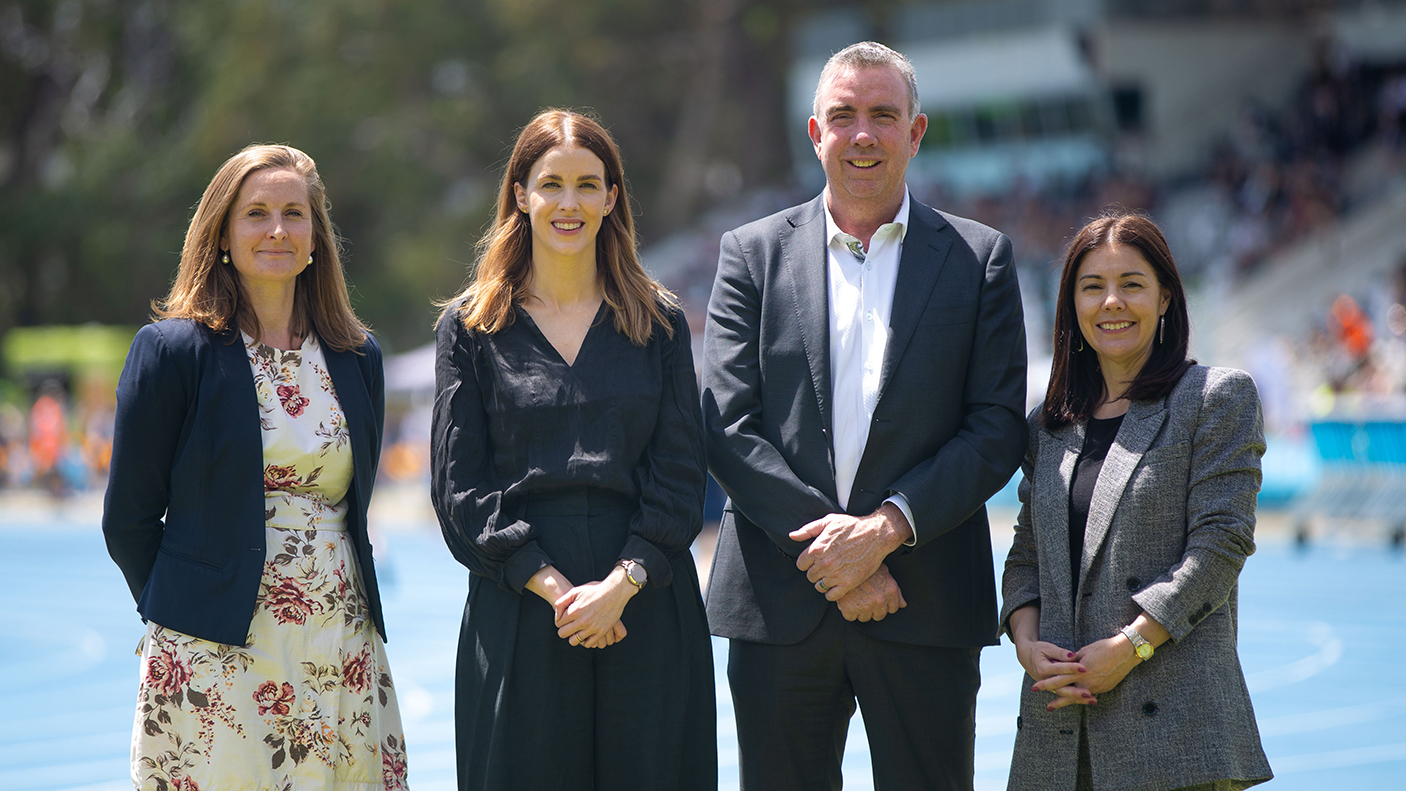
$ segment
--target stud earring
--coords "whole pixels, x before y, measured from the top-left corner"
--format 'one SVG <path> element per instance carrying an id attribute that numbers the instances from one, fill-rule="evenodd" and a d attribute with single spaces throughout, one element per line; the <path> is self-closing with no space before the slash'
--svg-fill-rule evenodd
<path id="1" fill-rule="evenodd" d="M 1159 318 L 1159 328 L 1158 343 L 1160 344 L 1164 341 L 1165 331 L 1165 314 Z"/>
<path id="2" fill-rule="evenodd" d="M 230 257 L 227 251 L 222 254 L 221 259 L 221 263 L 228 265 L 230 262 Z"/>

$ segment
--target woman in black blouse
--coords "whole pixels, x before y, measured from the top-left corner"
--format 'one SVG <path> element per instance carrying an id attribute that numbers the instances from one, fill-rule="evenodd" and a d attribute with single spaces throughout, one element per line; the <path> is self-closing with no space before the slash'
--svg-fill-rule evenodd
<path id="1" fill-rule="evenodd" d="M 706 471 L 689 329 L 672 295 L 649 277 L 640 265 L 618 147 L 598 122 L 579 114 L 551 109 L 536 116 L 520 133 L 500 187 L 496 222 L 481 242 L 474 280 L 445 310 L 438 323 L 431 496 L 450 550 L 472 572 L 459 646 L 456 715 L 460 789 L 716 788 L 715 706 L 710 642 L 690 545 L 700 530 Z"/>

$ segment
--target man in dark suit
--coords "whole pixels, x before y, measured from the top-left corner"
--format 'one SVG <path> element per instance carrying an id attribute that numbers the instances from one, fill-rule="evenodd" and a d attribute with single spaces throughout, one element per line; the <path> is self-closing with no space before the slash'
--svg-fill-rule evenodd
<path id="1" fill-rule="evenodd" d="M 846 729 L 857 704 L 863 709 L 877 789 L 971 789 L 980 646 L 996 643 L 997 627 L 992 554 L 984 501 L 1008 481 L 1024 455 L 1025 342 L 1018 288 L 1008 238 L 977 223 L 935 211 L 908 196 L 904 173 L 926 130 L 910 62 L 889 48 L 867 41 L 836 53 L 820 76 L 809 133 L 828 180 L 823 194 L 809 202 L 725 234 L 705 334 L 703 397 L 711 471 L 728 495 L 708 586 L 707 605 L 712 633 L 730 638 L 728 671 L 736 710 L 743 789 L 838 789 Z"/>

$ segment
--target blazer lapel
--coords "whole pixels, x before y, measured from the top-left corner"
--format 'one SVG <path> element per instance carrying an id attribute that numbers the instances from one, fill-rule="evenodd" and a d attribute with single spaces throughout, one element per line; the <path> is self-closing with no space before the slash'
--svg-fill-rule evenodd
<path id="1" fill-rule="evenodd" d="M 220 381 L 228 383 L 229 390 L 221 396 L 229 398 L 228 426 L 253 427 L 247 430 L 242 428 L 235 432 L 243 456 L 258 465 L 253 468 L 259 481 L 263 479 L 262 434 L 259 428 L 261 419 L 256 386 L 246 347 L 242 336 L 238 330 L 226 330 L 219 333 L 211 333 L 209 349 L 213 356 Z"/>
<path id="2" fill-rule="evenodd" d="M 1082 590 L 1093 561 L 1106 538 L 1114 515 L 1130 477 L 1157 435 L 1166 417 L 1165 398 L 1154 402 L 1133 402 L 1128 409 L 1101 469 L 1092 494 L 1085 535 L 1080 574 L 1080 589 Z"/>
<path id="3" fill-rule="evenodd" d="M 898 362 L 911 338 L 944 265 L 952 242 L 949 234 L 938 233 L 947 223 L 936 211 L 910 197 L 909 223 L 903 243 L 890 317 L 890 334 L 882 366 L 878 397 L 881 400 Z"/>
<path id="4" fill-rule="evenodd" d="M 1052 589 L 1053 600 L 1041 603 L 1042 621 L 1050 618 L 1048 635 L 1072 640 L 1075 604 L 1067 599 L 1071 588 L 1071 566 L 1068 541 L 1068 506 L 1070 486 L 1076 463 L 1084 441 L 1085 425 L 1074 423 L 1053 433 L 1041 430 L 1040 439 L 1041 445 L 1035 479 L 1038 490 L 1032 494 L 1032 501 L 1038 509 L 1041 527 L 1037 532 L 1041 566 L 1048 575 Z"/>
<path id="5" fill-rule="evenodd" d="M 830 408 L 832 389 L 829 356 L 829 318 L 827 277 L 828 267 L 822 194 L 787 218 L 789 226 L 783 227 L 780 240 L 782 263 L 793 289 L 798 327 L 808 360 L 812 381 L 818 400 L 828 447 L 833 460 L 832 422 Z"/>

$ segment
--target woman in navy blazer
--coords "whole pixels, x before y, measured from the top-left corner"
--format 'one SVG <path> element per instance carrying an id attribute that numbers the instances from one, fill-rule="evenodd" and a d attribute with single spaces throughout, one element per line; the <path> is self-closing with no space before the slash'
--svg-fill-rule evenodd
<path id="1" fill-rule="evenodd" d="M 286 146 L 250 146 L 226 162 L 209 185 L 187 233 L 177 278 L 168 297 L 153 306 L 159 320 L 138 331 L 119 382 L 113 456 L 103 518 L 107 548 L 126 578 L 143 620 L 147 623 L 131 771 L 136 787 L 207 787 L 206 777 L 227 788 L 316 787 L 371 781 L 390 789 L 404 786 L 404 744 L 383 646 L 385 631 L 366 518 L 378 464 L 384 418 L 383 374 L 380 347 L 351 309 L 321 179 L 308 155 Z"/>

